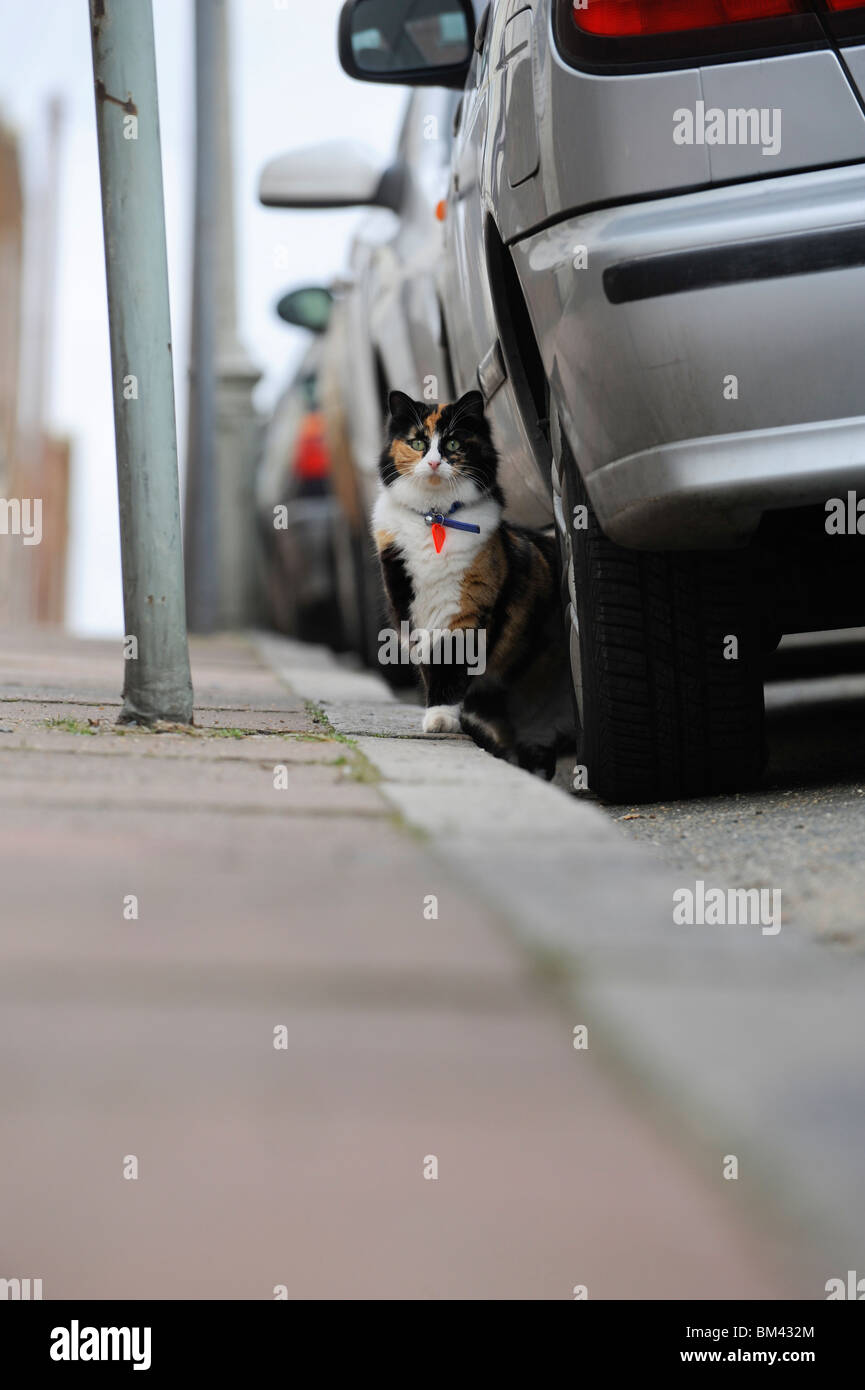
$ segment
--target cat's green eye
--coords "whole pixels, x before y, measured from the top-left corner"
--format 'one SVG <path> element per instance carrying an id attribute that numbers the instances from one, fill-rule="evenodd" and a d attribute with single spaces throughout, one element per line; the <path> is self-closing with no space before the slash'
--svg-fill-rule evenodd
<path id="1" fill-rule="evenodd" d="M 410 441 L 411 447 L 418 451 L 424 451 L 426 447 L 425 441 L 416 438 Z"/>
<path id="2" fill-rule="evenodd" d="M 446 451 L 453 453 L 459 450 L 460 446 L 458 440 L 451 438 L 446 441 L 445 446 Z"/>

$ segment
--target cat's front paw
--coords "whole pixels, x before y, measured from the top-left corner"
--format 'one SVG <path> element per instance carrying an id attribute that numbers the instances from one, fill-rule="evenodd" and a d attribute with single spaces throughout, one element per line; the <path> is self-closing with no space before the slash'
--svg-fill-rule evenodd
<path id="1" fill-rule="evenodd" d="M 456 733 L 460 731 L 459 710 L 459 705 L 438 705 L 427 708 L 424 715 L 422 729 L 423 733 Z"/>

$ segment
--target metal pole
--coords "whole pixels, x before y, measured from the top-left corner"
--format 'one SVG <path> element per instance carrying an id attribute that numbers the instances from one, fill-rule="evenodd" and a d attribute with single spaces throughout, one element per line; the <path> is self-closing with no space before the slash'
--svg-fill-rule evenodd
<path id="1" fill-rule="evenodd" d="M 121 722 L 192 721 L 193 700 L 186 635 L 173 375 L 154 41 L 151 0 L 89 0 L 107 276 L 127 652 Z"/>
<path id="2" fill-rule="evenodd" d="M 218 57 L 218 14 L 211 0 L 195 0 L 195 173 L 191 348 L 185 511 L 186 592 L 191 630 L 204 633 L 213 630 L 217 620 L 218 596 L 217 556 L 218 552 L 215 437 L 216 405 L 215 359 L 217 309 L 215 299 L 217 228 L 219 214 L 216 69 Z"/>

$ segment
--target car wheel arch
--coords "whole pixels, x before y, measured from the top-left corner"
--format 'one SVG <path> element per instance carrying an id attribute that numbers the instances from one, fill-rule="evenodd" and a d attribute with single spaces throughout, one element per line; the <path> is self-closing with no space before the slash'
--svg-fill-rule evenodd
<path id="1" fill-rule="evenodd" d="M 528 307 L 511 254 L 501 235 L 493 213 L 488 211 L 484 221 L 484 255 L 496 329 L 506 372 L 512 388 L 512 393 L 534 452 L 538 468 L 548 485 L 551 454 L 549 423 L 549 386 Z"/>

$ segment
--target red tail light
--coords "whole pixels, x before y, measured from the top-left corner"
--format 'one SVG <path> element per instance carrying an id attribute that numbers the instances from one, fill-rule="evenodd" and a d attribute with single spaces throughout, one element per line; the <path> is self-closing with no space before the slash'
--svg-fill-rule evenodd
<path id="1" fill-rule="evenodd" d="M 306 480 L 324 477 L 329 473 L 330 461 L 326 445 L 323 416 L 316 412 L 310 412 L 304 419 L 299 432 L 293 460 L 293 470 L 296 477 Z"/>
<path id="2" fill-rule="evenodd" d="M 658 34 L 698 29 L 801 13 L 804 7 L 799 0 L 574 0 L 573 17 L 575 24 L 586 33 L 607 37 L 619 37 Z M 861 4 L 864 0 L 828 0 L 832 8 L 849 8 L 853 3 Z"/>
<path id="3" fill-rule="evenodd" d="M 855 8 L 860 8 L 863 4 L 863 0 L 827 0 L 828 8 L 833 11 L 842 11 Z"/>

